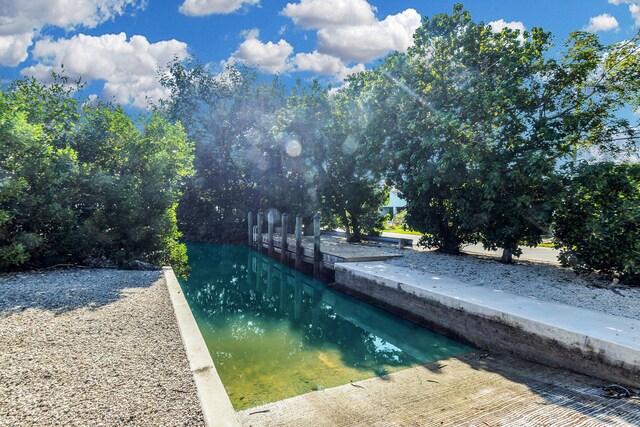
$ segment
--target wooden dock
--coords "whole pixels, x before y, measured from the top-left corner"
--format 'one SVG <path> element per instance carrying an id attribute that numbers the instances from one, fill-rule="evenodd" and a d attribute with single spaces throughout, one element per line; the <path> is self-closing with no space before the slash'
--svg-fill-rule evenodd
<path id="1" fill-rule="evenodd" d="M 391 258 L 403 256 L 385 248 L 363 244 L 347 243 L 345 239 L 333 236 L 322 235 L 320 239 L 321 241 L 321 262 L 324 268 L 334 270 L 334 263 L 349 262 L 379 261 Z M 313 263 L 314 259 L 314 236 L 303 236 L 302 240 L 303 254 L 303 262 L 308 263 Z M 287 250 L 289 259 L 293 259 L 295 255 L 296 240 L 295 235 L 288 234 L 287 237 Z M 281 255 L 282 241 L 282 235 L 274 233 L 273 239 L 275 252 Z M 269 238 L 268 234 L 262 234 L 262 247 L 268 250 L 269 244 Z"/>
<path id="2" fill-rule="evenodd" d="M 336 263 L 353 262 L 376 261 L 402 256 L 391 248 L 384 248 L 379 245 L 348 243 L 345 238 L 333 235 L 322 235 L 320 228 L 320 217 L 317 213 L 313 218 L 313 236 L 303 236 L 302 229 L 302 215 L 297 215 L 295 219 L 295 234 L 283 234 L 283 230 L 288 230 L 289 217 L 287 213 L 282 214 L 280 226 L 275 228 L 276 219 L 274 213 L 269 211 L 267 225 L 268 232 L 264 233 L 263 224 L 264 214 L 259 212 L 255 226 L 252 213 L 248 214 L 247 222 L 248 230 L 248 245 L 261 251 L 265 251 L 272 257 L 279 257 L 281 262 L 287 264 L 295 260 L 295 269 L 303 270 L 303 264 L 312 264 L 314 277 L 326 277 L 323 272 L 328 272 L 332 274 Z M 399 248 L 403 247 L 403 242 L 399 241 Z"/>

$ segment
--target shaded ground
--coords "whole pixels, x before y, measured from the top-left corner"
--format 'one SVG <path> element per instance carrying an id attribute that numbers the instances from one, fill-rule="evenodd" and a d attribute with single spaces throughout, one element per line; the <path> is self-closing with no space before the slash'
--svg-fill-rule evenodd
<path id="1" fill-rule="evenodd" d="M 606 384 L 594 379 L 504 356 L 488 356 L 471 353 L 464 356 L 405 370 L 382 378 L 376 378 L 304 395 L 240 412 L 241 423 L 247 426 L 488 426 L 640 426 L 640 400 L 605 398 L 602 386 Z"/>
<path id="2" fill-rule="evenodd" d="M 108 270 L 72 270 L 0 276 L 0 407 L 0 425 L 146 425 L 151 426 L 202 425 L 203 421 L 195 388 L 164 281 L 160 272 L 139 272 Z"/>

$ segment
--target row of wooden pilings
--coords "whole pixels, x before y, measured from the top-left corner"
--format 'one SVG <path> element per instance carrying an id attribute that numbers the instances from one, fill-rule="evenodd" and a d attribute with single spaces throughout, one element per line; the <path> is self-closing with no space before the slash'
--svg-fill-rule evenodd
<path id="1" fill-rule="evenodd" d="M 256 222 L 254 226 L 254 214 L 250 211 L 247 216 L 248 232 L 248 245 L 255 248 L 262 253 L 263 249 L 263 232 L 264 212 L 258 212 L 256 216 Z M 313 273 L 314 277 L 321 277 L 321 264 L 322 256 L 321 252 L 320 227 L 320 214 L 315 214 L 313 218 L 313 235 L 314 239 L 313 254 Z M 304 250 L 302 242 L 303 236 L 303 218 L 302 214 L 297 214 L 295 218 L 295 247 L 293 252 L 295 263 L 294 265 L 297 270 L 301 270 L 304 262 Z M 282 212 L 281 219 L 281 237 L 280 260 L 284 265 L 289 263 L 288 231 L 289 219 L 289 214 Z M 270 210 L 267 215 L 267 254 L 274 259 L 276 254 L 274 240 L 276 213 Z"/>

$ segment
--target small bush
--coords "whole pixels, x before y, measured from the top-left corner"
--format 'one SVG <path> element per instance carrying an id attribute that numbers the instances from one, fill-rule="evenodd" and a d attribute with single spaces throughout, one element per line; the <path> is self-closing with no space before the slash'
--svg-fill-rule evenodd
<path id="1" fill-rule="evenodd" d="M 570 266 L 578 271 L 594 271 L 620 278 L 628 283 L 640 284 L 640 164 L 617 164 L 604 162 L 595 164 L 580 164 L 572 172 L 570 181 L 554 216 L 555 237 L 561 250 L 560 260 L 563 265 Z"/>
<path id="2" fill-rule="evenodd" d="M 407 212 L 406 210 L 402 210 L 398 213 L 397 213 L 393 220 L 392 225 L 393 223 L 394 228 L 401 228 L 405 230 L 406 230 L 406 218 Z"/>

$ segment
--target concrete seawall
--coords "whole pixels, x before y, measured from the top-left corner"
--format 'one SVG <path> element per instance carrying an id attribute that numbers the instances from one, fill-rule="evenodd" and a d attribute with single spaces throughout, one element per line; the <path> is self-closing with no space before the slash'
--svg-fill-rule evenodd
<path id="1" fill-rule="evenodd" d="M 451 337 L 483 349 L 508 353 L 524 359 L 634 387 L 640 387 L 640 321 L 491 290 L 444 278 L 434 277 L 406 268 L 389 266 L 379 262 L 363 263 L 335 264 L 335 277 L 336 287 Z"/>

